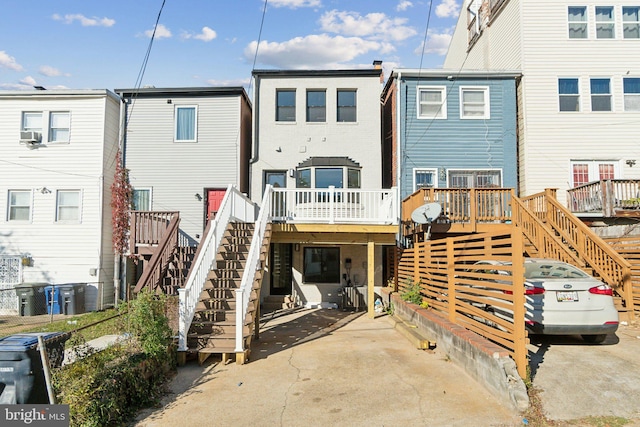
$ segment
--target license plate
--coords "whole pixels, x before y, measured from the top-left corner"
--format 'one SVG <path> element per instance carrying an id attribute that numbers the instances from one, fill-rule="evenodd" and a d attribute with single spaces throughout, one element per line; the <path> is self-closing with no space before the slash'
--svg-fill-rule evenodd
<path id="1" fill-rule="evenodd" d="M 577 291 L 571 291 L 567 292 L 557 292 L 557 301 L 562 302 L 573 302 L 578 301 L 578 295 Z"/>

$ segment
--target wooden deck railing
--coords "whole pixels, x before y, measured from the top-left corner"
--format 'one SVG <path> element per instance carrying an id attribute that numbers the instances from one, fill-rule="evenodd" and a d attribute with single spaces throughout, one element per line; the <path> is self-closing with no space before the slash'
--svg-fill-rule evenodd
<path id="1" fill-rule="evenodd" d="M 570 211 L 577 214 L 588 214 L 597 215 L 605 217 L 626 216 L 631 215 L 636 216 L 640 216 L 640 180 L 618 179 L 604 180 L 592 182 L 567 190 L 567 202 Z"/>
<path id="2" fill-rule="evenodd" d="M 451 321 L 504 347 L 515 361 L 520 375 L 525 379 L 528 365 L 527 354 L 527 334 L 524 322 L 528 315 L 525 311 L 523 243 L 522 234 L 514 227 L 510 233 L 482 233 L 417 243 L 411 248 L 403 250 L 398 263 L 398 291 L 402 292 L 414 284 L 419 283 L 424 302 L 428 303 L 429 307 L 441 313 Z M 493 268 L 490 272 L 486 266 L 475 266 L 475 262 L 488 258 L 509 261 L 512 265 Z M 493 312 L 483 309 L 489 306 L 501 310 L 506 316 L 498 316 Z"/>
<path id="3" fill-rule="evenodd" d="M 162 286 L 162 282 L 165 276 L 168 264 L 175 251 L 178 244 L 179 227 L 180 219 L 178 214 L 172 216 L 159 241 L 151 258 L 144 268 L 143 272 L 134 289 L 134 293 L 140 292 L 143 289 L 148 289 L 157 292 L 163 292 Z M 157 232 L 161 229 L 152 227 L 153 233 Z"/>
<path id="4" fill-rule="evenodd" d="M 171 211 L 161 212 L 163 211 L 130 211 L 131 218 L 130 237 L 130 254 L 138 253 L 137 247 L 141 245 L 148 246 L 158 245 L 164 236 L 171 221 L 174 217 L 179 216 L 179 212 Z"/>
<path id="5" fill-rule="evenodd" d="M 548 189 L 543 193 L 539 193 L 522 199 L 524 205 L 543 221 L 576 253 L 579 259 L 584 261 L 585 265 L 590 268 L 605 282 L 616 289 L 623 299 L 628 308 L 633 307 L 633 297 L 631 281 L 631 265 L 608 244 L 565 207 L 558 202 L 555 196 L 555 190 Z"/>
<path id="6" fill-rule="evenodd" d="M 469 223 L 472 230 L 477 223 L 493 223 L 510 221 L 512 216 L 511 209 L 511 200 L 514 195 L 514 190 L 507 188 L 430 188 L 418 190 L 403 200 L 402 205 L 402 222 L 411 222 L 411 213 L 417 208 L 427 203 L 437 202 L 443 210 L 441 216 L 451 222 L 458 223 Z"/>

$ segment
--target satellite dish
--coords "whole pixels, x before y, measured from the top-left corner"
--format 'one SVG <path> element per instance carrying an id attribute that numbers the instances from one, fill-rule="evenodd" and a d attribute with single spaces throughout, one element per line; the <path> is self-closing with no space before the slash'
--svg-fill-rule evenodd
<path id="1" fill-rule="evenodd" d="M 427 203 L 417 208 L 413 211 L 411 215 L 411 219 L 416 223 L 421 224 L 430 224 L 434 220 L 440 216 L 441 212 L 441 204 L 434 202 L 432 203 Z"/>

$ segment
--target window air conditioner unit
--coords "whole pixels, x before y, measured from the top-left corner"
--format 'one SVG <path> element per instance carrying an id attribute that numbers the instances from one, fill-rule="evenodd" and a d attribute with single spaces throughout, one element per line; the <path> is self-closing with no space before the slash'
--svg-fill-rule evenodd
<path id="1" fill-rule="evenodd" d="M 32 131 L 21 131 L 20 134 L 20 142 L 22 143 L 33 144 L 39 144 L 41 140 L 41 136 L 40 132 Z"/>

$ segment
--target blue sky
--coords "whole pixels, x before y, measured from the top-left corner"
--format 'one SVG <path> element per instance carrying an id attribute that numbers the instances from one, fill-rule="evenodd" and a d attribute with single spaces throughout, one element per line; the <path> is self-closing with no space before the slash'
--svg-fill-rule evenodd
<path id="1" fill-rule="evenodd" d="M 265 0 L 165 0 L 142 84 L 164 87 L 249 85 L 258 38 L 260 42 L 255 69 L 331 69 L 371 67 L 373 60 L 382 60 L 386 75 L 393 67 L 414 68 L 440 68 L 459 13 L 461 0 L 268 0 L 261 36 L 260 30 Z M 3 0 L 0 15 L 0 90 L 32 89 L 35 84 L 48 88 L 95 89 L 134 88 L 149 44 L 151 34 L 162 5 L 162 0 Z M 426 31 L 428 35 L 426 47 L 422 47 Z"/>

